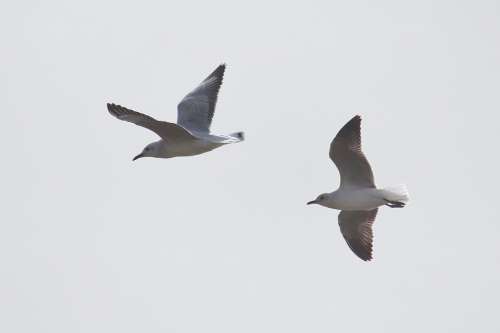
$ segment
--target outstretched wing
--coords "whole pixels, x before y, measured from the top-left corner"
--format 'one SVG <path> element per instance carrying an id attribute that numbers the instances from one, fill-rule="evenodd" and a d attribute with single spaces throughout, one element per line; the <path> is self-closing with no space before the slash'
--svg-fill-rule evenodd
<path id="1" fill-rule="evenodd" d="M 218 93 L 223 79 L 225 68 L 225 64 L 221 64 L 195 89 L 187 95 L 184 98 L 178 105 L 178 116 L 177 123 L 182 126 L 190 130 L 201 132 L 209 132 L 216 105 Z"/>
<path id="2" fill-rule="evenodd" d="M 360 258 L 365 261 L 368 261 L 372 259 L 373 235 L 372 226 L 376 217 L 378 209 L 376 209 L 369 211 L 341 211 L 338 216 L 338 220 L 341 232 L 351 250 Z"/>
<path id="3" fill-rule="evenodd" d="M 361 149 L 361 138 L 360 131 L 361 117 L 357 114 L 345 125 L 341 129 L 331 143 L 330 147 L 329 156 L 338 168 L 341 179 L 341 183 L 340 187 L 352 187 L 375 188 L 373 173 L 369 163 Z"/>
<path id="4" fill-rule="evenodd" d="M 163 139 L 169 141 L 180 141 L 194 138 L 187 130 L 176 124 L 157 120 L 149 116 L 112 103 L 108 103 L 107 106 L 109 113 L 118 119 L 136 124 L 137 125 L 148 129 L 154 132 Z"/>

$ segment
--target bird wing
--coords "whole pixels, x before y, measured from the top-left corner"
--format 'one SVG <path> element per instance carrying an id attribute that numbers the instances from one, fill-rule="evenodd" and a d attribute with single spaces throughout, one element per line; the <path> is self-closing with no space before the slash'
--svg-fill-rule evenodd
<path id="1" fill-rule="evenodd" d="M 218 93 L 222 82 L 225 70 L 225 64 L 221 64 L 197 87 L 187 95 L 184 98 L 178 105 L 178 116 L 177 123 L 187 129 L 199 132 L 209 132 L 216 105 Z"/>
<path id="2" fill-rule="evenodd" d="M 373 173 L 369 163 L 361 149 L 361 138 L 360 131 L 361 117 L 356 115 L 345 125 L 341 129 L 331 143 L 330 146 L 329 156 L 338 168 L 341 179 L 341 183 L 340 187 L 350 187 L 375 188 Z"/>
<path id="3" fill-rule="evenodd" d="M 192 139 L 193 137 L 190 132 L 183 128 L 183 127 L 176 124 L 163 121 L 159 121 L 149 116 L 112 103 L 108 103 L 107 106 L 109 113 L 118 119 L 125 121 L 130 122 L 153 131 L 163 139 L 169 141 L 182 141 L 188 139 Z"/>
<path id="4" fill-rule="evenodd" d="M 341 232 L 351 250 L 360 258 L 365 261 L 368 261 L 372 259 L 373 236 L 372 226 L 376 217 L 378 209 L 367 211 L 341 211 L 338 216 L 338 220 Z"/>

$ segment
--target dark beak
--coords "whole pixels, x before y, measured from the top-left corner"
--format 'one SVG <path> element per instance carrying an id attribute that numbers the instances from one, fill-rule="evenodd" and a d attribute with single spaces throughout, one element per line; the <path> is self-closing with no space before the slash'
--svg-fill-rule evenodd
<path id="1" fill-rule="evenodd" d="M 134 161 L 142 157 L 143 157 L 142 153 L 138 155 L 133 158 L 133 162 Z"/>
<path id="2" fill-rule="evenodd" d="M 315 200 L 307 202 L 307 205 L 314 204 L 318 202 Z"/>

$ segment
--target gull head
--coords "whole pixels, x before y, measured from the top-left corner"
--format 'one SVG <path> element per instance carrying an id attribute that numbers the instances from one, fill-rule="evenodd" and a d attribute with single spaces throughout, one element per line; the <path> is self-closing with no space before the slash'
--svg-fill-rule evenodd
<path id="1" fill-rule="evenodd" d="M 307 205 L 313 204 L 317 204 L 324 205 L 327 200 L 328 202 L 328 198 L 329 200 L 330 195 L 329 193 L 325 193 L 321 194 L 314 200 L 307 202 Z"/>
<path id="2" fill-rule="evenodd" d="M 143 157 L 155 157 L 159 155 L 160 147 L 160 146 L 157 141 L 152 143 L 148 144 L 143 150 L 142 152 L 133 158 L 133 161 Z"/>

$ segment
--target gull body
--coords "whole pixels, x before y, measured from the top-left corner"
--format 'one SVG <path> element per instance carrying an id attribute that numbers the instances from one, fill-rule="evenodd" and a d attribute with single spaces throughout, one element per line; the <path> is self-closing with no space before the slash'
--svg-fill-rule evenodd
<path id="1" fill-rule="evenodd" d="M 180 142 L 168 142 L 163 139 L 152 143 L 147 146 L 140 155 L 134 157 L 134 160 L 143 157 L 172 158 L 172 157 L 191 156 L 198 155 L 212 150 L 221 146 L 221 144 L 215 143 L 205 140 L 195 138 L 192 140 Z"/>
<path id="2" fill-rule="evenodd" d="M 178 115 L 177 124 L 164 121 L 159 121 L 149 116 L 109 102 L 107 107 L 110 114 L 121 120 L 127 121 L 148 129 L 159 135 L 161 139 L 147 145 L 139 155 L 135 156 L 133 160 L 144 157 L 169 158 L 175 157 L 199 155 L 227 144 L 236 143 L 244 140 L 244 132 L 238 132 L 226 135 L 219 135 L 211 132 L 210 128 L 215 109 L 218 94 L 223 78 L 225 70 L 225 63 L 215 69 L 200 85 L 187 95 L 178 105 Z"/>
<path id="3" fill-rule="evenodd" d="M 339 189 L 327 194 L 325 199 L 317 203 L 329 208 L 348 211 L 365 210 L 371 210 L 383 205 L 387 204 L 381 191 L 373 188 L 358 188 L 346 189 Z"/>
<path id="4" fill-rule="evenodd" d="M 341 232 L 352 251 L 360 258 L 366 261 L 372 259 L 373 236 L 372 226 L 378 211 L 378 207 L 386 205 L 392 208 L 403 208 L 409 199 L 408 193 L 404 185 L 380 189 L 375 186 L 373 173 L 370 165 L 361 149 L 361 141 L 360 128 L 361 120 L 360 116 L 355 116 L 340 130 L 330 145 L 330 157 L 339 170 L 341 180 L 339 188 L 333 192 L 320 194 L 315 200 L 308 202 L 308 204 L 317 204 L 329 208 L 341 210 L 338 219 Z"/>
<path id="5" fill-rule="evenodd" d="M 234 134 L 236 137 L 220 135 L 205 135 L 201 133 L 199 133 L 191 139 L 185 140 L 179 142 L 175 141 L 168 142 L 168 141 L 162 139 L 152 143 L 147 146 L 140 155 L 134 157 L 134 160 L 141 157 L 147 157 L 168 158 L 186 156 L 192 156 L 202 154 L 227 144 L 239 142 L 243 140 L 237 137 L 238 134 Z"/>

